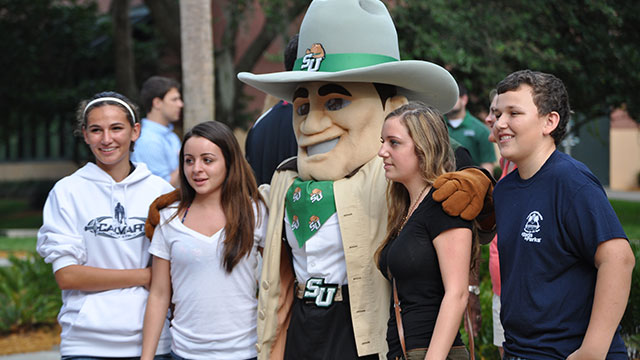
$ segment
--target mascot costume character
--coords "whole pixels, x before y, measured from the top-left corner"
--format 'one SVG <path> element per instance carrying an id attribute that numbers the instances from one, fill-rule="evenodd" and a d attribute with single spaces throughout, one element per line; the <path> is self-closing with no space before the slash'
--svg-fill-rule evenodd
<path id="1" fill-rule="evenodd" d="M 374 252 L 385 236 L 387 223 L 386 182 L 382 161 L 377 155 L 383 121 L 387 114 L 410 100 L 421 100 L 445 113 L 456 103 L 458 92 L 455 80 L 444 68 L 426 61 L 401 61 L 395 27 L 385 5 L 378 0 L 314 0 L 307 10 L 299 31 L 298 58 L 293 71 L 265 74 L 240 73 L 237 78 L 253 87 L 293 103 L 293 125 L 299 148 L 297 157 L 284 161 L 273 176 L 269 190 L 265 195 L 269 209 L 268 229 L 258 301 L 258 353 L 260 359 L 332 359 L 383 358 L 387 351 L 386 328 L 389 315 L 390 286 L 376 268 Z M 483 214 L 493 212 L 490 196 L 492 180 L 476 167 L 441 176 L 434 185 L 439 190 L 434 196 L 450 214 L 473 220 L 484 208 Z M 149 212 L 149 231 L 157 222 L 157 209 L 173 202 L 179 194 L 174 192 L 157 200 Z"/>

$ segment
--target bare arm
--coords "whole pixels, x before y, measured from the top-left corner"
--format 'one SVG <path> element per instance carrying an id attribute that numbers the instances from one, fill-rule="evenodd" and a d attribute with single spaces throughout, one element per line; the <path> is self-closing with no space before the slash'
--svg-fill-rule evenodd
<path id="1" fill-rule="evenodd" d="M 469 269 L 472 240 L 472 233 L 470 229 L 462 228 L 455 228 L 446 231 L 437 236 L 433 242 L 437 254 L 445 292 L 437 317 L 433 334 L 425 359 L 445 359 L 451 348 L 458 330 L 468 299 Z"/>
<path id="2" fill-rule="evenodd" d="M 62 268 L 55 272 L 55 278 L 61 290 L 101 291 L 138 286 L 148 287 L 151 279 L 151 271 L 149 268 L 135 269 L 107 269 L 81 265 L 71 265 Z"/>
<path id="3" fill-rule="evenodd" d="M 595 259 L 595 265 L 598 270 L 591 316 L 581 347 L 571 354 L 567 359 L 575 360 L 582 359 L 605 359 L 614 335 L 624 313 L 630 292 L 632 270 L 635 264 L 635 258 L 628 241 L 624 239 L 616 238 L 601 243 L 596 250 Z"/>
<path id="4" fill-rule="evenodd" d="M 170 261 L 153 256 L 152 273 L 152 278 L 150 291 L 145 312 L 143 331 L 143 339 L 141 360 L 154 358 L 163 327 L 170 301 L 171 292 Z"/>

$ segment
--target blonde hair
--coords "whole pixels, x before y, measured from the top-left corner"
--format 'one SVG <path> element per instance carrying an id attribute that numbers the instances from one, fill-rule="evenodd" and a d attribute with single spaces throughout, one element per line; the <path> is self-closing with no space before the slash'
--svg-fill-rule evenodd
<path id="1" fill-rule="evenodd" d="M 451 146 L 447 126 L 441 113 L 433 107 L 414 101 L 404 105 L 388 114 L 385 119 L 398 118 L 403 125 L 407 128 L 408 132 L 414 143 L 414 149 L 417 156 L 422 178 L 428 185 L 432 185 L 436 178 L 444 173 L 454 171 L 456 166 L 454 153 Z M 408 192 L 404 185 L 393 181 L 389 181 L 386 196 L 388 209 L 387 226 L 387 232 L 384 240 L 375 253 L 374 258 L 378 264 L 381 251 L 390 241 L 398 235 L 403 224 L 404 217 L 408 210 L 410 201 Z"/>

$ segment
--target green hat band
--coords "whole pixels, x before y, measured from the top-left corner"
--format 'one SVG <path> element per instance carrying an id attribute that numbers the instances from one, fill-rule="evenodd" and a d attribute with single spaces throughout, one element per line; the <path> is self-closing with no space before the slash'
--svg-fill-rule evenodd
<path id="1" fill-rule="evenodd" d="M 306 71 L 313 72 L 317 71 L 328 72 L 335 72 L 371 66 L 389 62 L 400 61 L 397 59 L 390 56 L 377 54 L 357 53 L 345 53 L 341 54 L 327 54 L 322 58 L 310 58 L 305 65 L 305 57 L 299 58 L 295 61 L 293 71 Z M 301 68 L 304 64 L 306 68 Z"/>

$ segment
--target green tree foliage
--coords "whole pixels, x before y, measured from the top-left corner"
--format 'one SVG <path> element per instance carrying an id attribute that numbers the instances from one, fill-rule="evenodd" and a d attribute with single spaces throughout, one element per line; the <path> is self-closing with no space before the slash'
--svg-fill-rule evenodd
<path id="1" fill-rule="evenodd" d="M 77 153 L 83 146 L 72 146 L 74 150 L 69 150 L 67 144 L 73 141 L 71 134 L 75 119 L 75 110 L 79 101 L 87 98 L 100 91 L 115 89 L 115 66 L 112 24 L 109 14 L 99 14 L 95 1 L 63 0 L 0 0 L 0 69 L 0 82 L 2 86 L 0 92 L 0 106 L 4 111 L 2 129 L 0 133 L 0 146 L 4 147 L 7 141 L 34 142 L 36 137 L 44 138 L 48 147 L 55 147 L 54 143 L 62 143 L 59 157 L 69 157 L 69 151 L 73 159 L 80 160 L 85 152 Z M 158 54 L 157 47 L 162 43 L 152 36 L 153 29 L 142 23 L 134 25 L 133 32 L 137 73 L 147 77 L 155 73 Z M 36 158 L 35 151 L 25 151 L 26 155 L 10 156 L 17 159 Z M 19 149 L 29 148 L 29 144 L 19 144 Z M 50 144 L 49 139 L 63 139 Z"/>
<path id="2" fill-rule="evenodd" d="M 391 10 L 398 32 L 403 58 L 423 59 L 443 65 L 458 79 L 462 79 L 472 94 L 477 96 L 472 105 L 477 110 L 488 106 L 488 92 L 510 72 L 526 68 L 553 73 L 564 81 L 568 88 L 572 107 L 590 118 L 608 112 L 612 106 L 626 106 L 634 118 L 640 120 L 640 102 L 638 96 L 640 77 L 640 22 L 637 15 L 640 11 L 640 2 L 634 0 L 522 1 L 487 0 L 482 2 L 467 0 L 446 0 L 412 1 L 401 1 Z"/>
<path id="3" fill-rule="evenodd" d="M 104 75 L 113 72 L 113 60 L 103 61 L 108 55 L 108 48 L 92 46 L 92 42 L 100 38 L 102 25 L 98 24 L 95 4 L 87 2 L 45 0 L 22 1 L 18 0 L 0 0 L 0 69 L 0 81 L 3 85 L 0 97 L 0 106 L 4 111 L 3 134 L 7 135 L 19 125 L 26 121 L 34 123 L 47 121 L 59 114 L 69 117 L 80 98 L 85 97 L 96 89 L 110 87 L 114 83 Z"/>
<path id="4" fill-rule="evenodd" d="M 246 125 L 255 119 L 257 114 L 250 114 L 245 111 L 249 99 L 243 94 L 242 89 L 243 84 L 237 79 L 236 74 L 245 71 L 252 71 L 257 62 L 261 59 L 267 49 L 278 36 L 283 37 L 283 42 L 286 46 L 289 39 L 287 28 L 293 20 L 305 10 L 308 5 L 309 0 L 262 0 L 258 1 L 239 0 L 223 2 L 225 25 L 222 37 L 222 45 L 215 48 L 216 84 L 216 97 L 216 120 L 224 122 L 233 127 Z M 265 20 L 256 37 L 252 39 L 251 43 L 242 54 L 238 54 L 236 46 L 239 37 L 246 37 L 251 25 L 256 20 L 259 10 L 263 13 Z"/>

